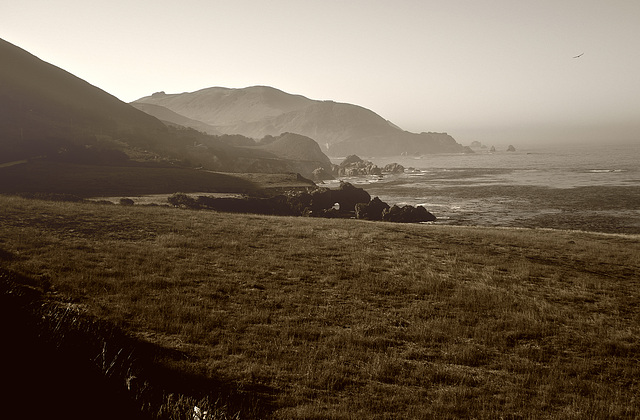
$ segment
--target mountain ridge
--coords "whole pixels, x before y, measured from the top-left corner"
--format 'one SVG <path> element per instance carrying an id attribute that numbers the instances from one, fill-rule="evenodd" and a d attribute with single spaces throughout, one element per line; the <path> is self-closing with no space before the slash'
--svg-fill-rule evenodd
<path id="1" fill-rule="evenodd" d="M 334 156 L 353 154 L 368 156 L 381 156 L 451 152 L 463 152 L 463 146 L 459 144 L 448 133 L 413 133 L 403 130 L 371 110 L 358 105 L 327 100 L 314 100 L 298 94 L 290 94 L 269 86 L 252 86 L 245 88 L 212 87 L 178 94 L 157 93 L 136 100 L 131 104 L 153 104 L 165 107 L 185 117 L 203 122 L 226 134 L 239 134 L 256 139 L 269 135 L 274 136 L 287 132 L 300 134 L 315 140 L 325 153 Z"/>
<path id="2" fill-rule="evenodd" d="M 290 95 L 271 87 L 265 86 L 252 86 L 241 90 L 232 88 L 218 87 L 203 88 L 197 91 L 177 94 L 167 94 L 163 92 L 158 92 L 150 96 L 136 100 L 132 103 L 149 103 L 163 106 L 179 114 L 214 126 L 221 120 L 234 122 L 239 121 L 249 122 L 258 120 L 266 116 L 276 116 L 286 112 L 306 106 L 313 101 L 301 95 Z M 241 133 L 225 133 L 229 134 L 243 134 Z"/>

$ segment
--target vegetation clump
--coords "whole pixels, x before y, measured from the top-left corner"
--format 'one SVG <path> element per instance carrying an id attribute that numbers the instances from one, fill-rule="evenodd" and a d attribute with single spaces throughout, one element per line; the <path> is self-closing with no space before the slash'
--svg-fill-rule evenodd
<path id="1" fill-rule="evenodd" d="M 196 209 L 200 208 L 200 206 L 195 199 L 184 193 L 178 192 L 180 193 L 175 193 L 169 196 L 167 200 L 172 206 L 176 207 L 185 208 Z"/>

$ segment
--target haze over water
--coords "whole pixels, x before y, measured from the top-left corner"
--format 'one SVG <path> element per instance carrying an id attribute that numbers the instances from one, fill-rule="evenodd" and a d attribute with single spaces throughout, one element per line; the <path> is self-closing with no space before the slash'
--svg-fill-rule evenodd
<path id="1" fill-rule="evenodd" d="M 434 174 L 446 175 L 441 179 L 441 186 L 459 185 L 532 185 L 557 188 L 569 188 L 583 186 L 640 186 L 640 144 L 616 145 L 617 146 L 591 144 L 586 146 L 552 146 L 524 149 L 519 149 L 515 152 L 507 152 L 500 150 L 492 153 L 485 149 L 476 149 L 476 153 L 466 154 L 426 155 L 419 157 L 384 159 L 382 163 L 397 161 L 406 167 L 413 167 L 420 170 L 419 174 L 411 174 L 411 176 Z M 457 180 L 445 174 L 456 171 L 460 176 Z M 429 181 L 438 183 L 438 178 Z"/>

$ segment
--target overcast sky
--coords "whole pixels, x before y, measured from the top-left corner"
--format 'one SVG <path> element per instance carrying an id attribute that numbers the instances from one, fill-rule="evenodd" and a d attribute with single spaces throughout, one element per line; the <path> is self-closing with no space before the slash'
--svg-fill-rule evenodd
<path id="1" fill-rule="evenodd" d="M 640 0 L 327 0 L 114 0 L 97 3 L 84 0 L 19 0 L 0 4 L 0 37 L 128 102 L 158 91 L 177 93 L 215 86 L 236 87 L 266 85 L 314 99 L 353 103 L 370 109 L 408 131 L 446 131 L 464 145 L 476 139 L 486 144 L 529 144 L 541 141 L 640 141 Z"/>

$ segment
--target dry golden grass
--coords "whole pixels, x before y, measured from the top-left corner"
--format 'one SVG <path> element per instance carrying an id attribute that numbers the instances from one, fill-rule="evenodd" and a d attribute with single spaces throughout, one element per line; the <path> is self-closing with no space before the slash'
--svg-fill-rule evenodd
<path id="1" fill-rule="evenodd" d="M 258 387 L 268 390 L 272 418 L 318 419 L 403 418 L 635 418 L 640 417 L 640 248 L 637 236 L 608 235 L 557 231 L 469 228 L 229 214 L 158 207 L 132 207 L 46 202 L 0 197 L 0 244 L 7 267 L 51 286 L 52 298 L 72 300 L 91 313 L 123 327 L 133 335 L 189 355 L 177 368 L 209 377 L 226 378 L 239 389 Z"/>

